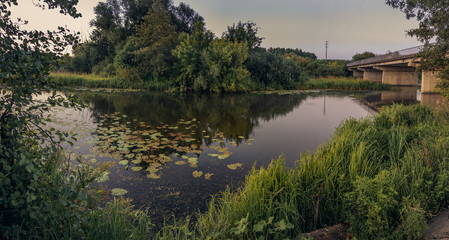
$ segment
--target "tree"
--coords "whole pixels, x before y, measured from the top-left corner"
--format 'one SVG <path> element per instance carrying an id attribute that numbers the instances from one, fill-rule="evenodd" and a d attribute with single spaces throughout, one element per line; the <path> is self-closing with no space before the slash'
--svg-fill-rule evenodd
<path id="1" fill-rule="evenodd" d="M 188 5 L 182 2 L 176 7 L 172 5 L 171 4 L 170 11 L 171 19 L 173 27 L 174 26 L 176 26 L 176 31 L 179 33 L 184 32 L 190 34 L 193 32 L 194 26 L 197 21 L 202 19 L 202 17 Z"/>
<path id="2" fill-rule="evenodd" d="M 67 138 L 68 134 L 45 129 L 45 114 L 51 106 L 57 105 L 68 106 L 76 104 L 69 95 L 67 101 L 55 91 L 48 77 L 49 72 L 58 64 L 66 47 L 70 44 L 77 43 L 78 39 L 76 35 L 70 34 L 68 29 L 59 27 L 57 31 L 31 31 L 20 29 L 27 21 L 11 19 L 10 6 L 19 4 L 19 0 L 1 0 L 0 7 L 0 134 L 0 238 L 5 239 L 73 238 L 78 238 L 81 224 L 85 221 L 81 206 L 91 198 L 87 196 L 86 185 L 89 180 L 84 178 L 90 176 L 83 171 L 67 172 L 69 161 L 63 162 L 64 157 L 59 144 Z M 34 4 L 43 9 L 59 9 L 61 13 L 76 18 L 81 16 L 75 8 L 77 0 L 36 0 Z M 44 103 L 34 102 L 33 97 L 47 93 L 49 96 Z"/>
<path id="3" fill-rule="evenodd" d="M 181 37 L 182 39 L 179 45 L 174 49 L 172 53 L 177 59 L 177 67 L 180 74 L 177 80 L 177 85 L 180 87 L 181 91 L 189 91 L 193 90 L 194 83 L 198 76 L 204 76 L 205 67 L 204 58 L 203 56 L 209 44 L 213 41 L 214 35 L 211 31 L 207 30 L 204 23 L 201 19 L 196 22 L 192 34 L 183 34 Z"/>
<path id="4" fill-rule="evenodd" d="M 285 89 L 293 89 L 298 84 L 305 81 L 305 77 L 300 66 L 293 60 L 281 55 L 271 53 L 271 52 L 264 49 L 256 49 L 249 57 L 245 64 L 251 75 L 251 79 L 257 84 L 262 87 L 269 87 Z"/>
<path id="5" fill-rule="evenodd" d="M 244 43 L 248 44 L 249 49 L 252 50 L 260 46 L 262 42 L 263 38 L 259 37 L 257 37 L 258 27 L 256 27 L 256 24 L 250 21 L 243 23 L 240 20 L 237 25 L 233 24 L 233 26 L 228 26 L 227 31 L 223 33 L 222 37 L 228 40 L 229 41 L 235 41 L 240 43 Z"/>
<path id="6" fill-rule="evenodd" d="M 443 91 L 448 98 L 449 96 L 449 39 L 449 23 L 448 21 L 449 1 L 431 0 L 386 0 L 386 4 L 399 9 L 406 14 L 407 19 L 416 18 L 419 22 L 419 27 L 407 31 L 408 35 L 416 37 L 416 38 L 425 45 L 417 57 L 421 58 L 421 70 L 434 71 L 440 72 L 439 76 L 442 80 L 438 85 Z"/>
<path id="7" fill-rule="evenodd" d="M 168 10 L 159 0 L 154 0 L 152 8 L 148 10 L 147 14 L 143 19 L 142 24 L 138 25 L 136 29 L 136 36 L 131 38 L 137 49 L 135 53 L 136 61 L 138 64 L 138 69 L 140 73 L 143 73 L 145 80 L 149 79 L 153 79 L 157 80 L 169 73 L 174 63 L 175 59 L 171 52 L 175 48 L 178 43 L 178 34 L 175 27 L 170 24 L 170 18 Z"/>
<path id="8" fill-rule="evenodd" d="M 353 62 L 358 61 L 369 58 L 374 57 L 375 57 L 375 54 L 371 52 L 367 51 L 366 51 L 362 53 L 358 53 L 353 56 L 351 61 Z"/>

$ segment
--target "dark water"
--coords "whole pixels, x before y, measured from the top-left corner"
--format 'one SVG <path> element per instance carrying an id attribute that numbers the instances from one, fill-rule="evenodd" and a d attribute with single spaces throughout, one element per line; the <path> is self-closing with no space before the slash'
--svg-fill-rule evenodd
<path id="1" fill-rule="evenodd" d="M 253 166 L 257 168 L 268 165 L 271 160 L 283 154 L 289 167 L 294 167 L 301 153 L 314 150 L 331 136 L 337 126 L 344 120 L 350 118 L 363 118 L 376 113 L 371 108 L 395 101 L 413 103 L 418 101 L 416 88 L 400 91 L 395 94 L 381 93 L 352 94 L 346 93 L 247 94 L 233 95 L 188 95 L 182 96 L 162 93 L 122 92 L 111 93 L 99 92 L 81 92 L 80 95 L 89 97 L 90 101 L 89 108 L 82 111 L 55 110 L 55 123 L 61 128 L 79 133 L 79 141 L 70 149 L 87 160 L 94 159 L 98 162 L 111 161 L 116 163 L 110 172 L 108 180 L 100 184 L 111 189 L 118 188 L 128 190 L 124 196 L 133 199 L 133 205 L 148 207 L 155 222 L 160 221 L 165 216 L 184 216 L 206 210 L 206 202 L 215 194 L 229 187 L 234 188 L 239 186 Z M 119 164 L 123 159 L 129 162 Z M 201 172 L 201 176 L 195 176 Z"/>

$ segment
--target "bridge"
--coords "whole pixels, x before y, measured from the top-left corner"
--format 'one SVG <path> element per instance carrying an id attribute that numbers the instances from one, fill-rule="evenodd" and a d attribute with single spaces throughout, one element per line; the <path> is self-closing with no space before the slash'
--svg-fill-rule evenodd
<path id="1" fill-rule="evenodd" d="M 354 77 L 370 81 L 399 86 L 415 86 L 418 84 L 419 74 L 416 69 L 420 63 L 420 59 L 415 56 L 422 50 L 423 46 L 418 46 L 374 57 L 350 63 L 347 66 L 349 71 L 352 71 Z M 436 73 L 432 72 L 423 71 L 422 74 L 421 93 L 434 93 L 437 80 Z"/>

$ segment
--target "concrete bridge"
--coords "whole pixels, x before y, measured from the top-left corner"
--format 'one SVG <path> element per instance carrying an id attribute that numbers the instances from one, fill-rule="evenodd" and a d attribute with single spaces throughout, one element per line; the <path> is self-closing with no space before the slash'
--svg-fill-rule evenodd
<path id="1" fill-rule="evenodd" d="M 419 47 L 410 48 L 370 58 L 354 62 L 347 65 L 349 71 L 353 71 L 353 76 L 359 78 L 370 81 L 399 86 L 416 86 L 419 78 L 419 73 L 415 70 L 420 63 L 420 59 L 416 57 L 417 53 L 422 50 L 422 46 L 417 46 Z M 438 73 L 422 71 L 421 93 L 434 93 L 437 80 L 436 75 Z"/>

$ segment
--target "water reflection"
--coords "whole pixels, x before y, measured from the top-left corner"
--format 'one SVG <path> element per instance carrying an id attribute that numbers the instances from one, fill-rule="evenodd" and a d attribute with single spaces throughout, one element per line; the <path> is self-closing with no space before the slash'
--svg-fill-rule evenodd
<path id="1" fill-rule="evenodd" d="M 90 136 L 73 148 L 74 151 L 99 161 L 116 161 L 116 166 L 110 170 L 109 181 L 102 184 L 110 188 L 123 188 L 129 192 L 124 196 L 134 199 L 133 203 L 138 206 L 148 206 L 155 222 L 161 222 L 163 216 L 183 216 L 205 209 L 207 200 L 213 195 L 226 188 L 238 186 L 252 167 L 267 166 L 272 159 L 284 153 L 288 165 L 293 167 L 302 152 L 314 150 L 328 138 L 341 121 L 350 117 L 359 118 L 371 115 L 369 111 L 351 94 L 298 93 L 281 95 L 273 94 L 207 95 L 188 95 L 182 96 L 163 93 L 144 93 L 140 92 L 126 93 L 101 93 L 83 92 L 78 95 L 90 96 L 90 124 L 95 125 L 94 129 L 87 129 Z M 69 123 L 72 116 L 65 116 Z"/>
<path id="2" fill-rule="evenodd" d="M 395 91 L 390 91 L 380 92 L 372 94 L 368 94 L 368 95 L 361 98 L 366 104 L 373 108 L 377 110 L 386 105 L 391 105 L 397 103 L 408 105 L 419 103 L 418 98 L 419 94 L 419 89 L 415 86 L 400 86 L 395 87 Z"/>

